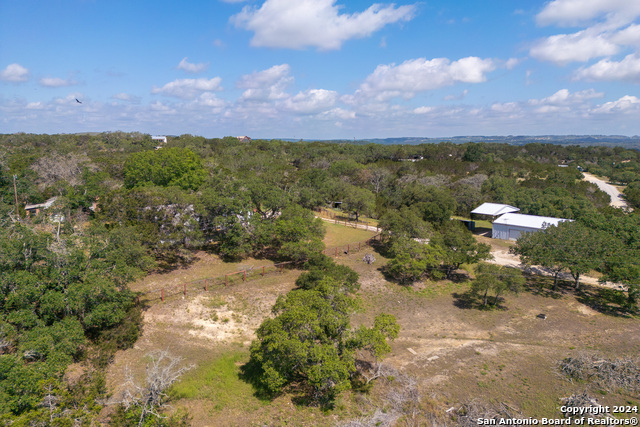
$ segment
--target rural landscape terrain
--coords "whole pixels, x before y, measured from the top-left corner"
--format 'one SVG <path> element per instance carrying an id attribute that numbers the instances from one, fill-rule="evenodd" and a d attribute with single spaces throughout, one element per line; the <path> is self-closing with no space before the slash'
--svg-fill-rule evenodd
<path id="1" fill-rule="evenodd" d="M 584 424 L 637 425 L 640 392 L 640 150 L 572 138 L 568 144 L 553 144 L 544 139 L 523 143 L 446 141 L 398 145 L 367 142 L 257 140 L 186 135 L 157 137 L 141 133 L 107 132 L 83 134 L 1 134 L 0 148 L 0 424 L 10 426 L 317 426 L 469 426 L 511 419 L 541 424 L 543 419 Z M 484 202 L 516 207 L 519 213 L 562 220 L 512 240 L 492 239 L 495 217 L 470 213 Z M 567 413 L 565 408 L 584 408 L 582 415 Z"/>

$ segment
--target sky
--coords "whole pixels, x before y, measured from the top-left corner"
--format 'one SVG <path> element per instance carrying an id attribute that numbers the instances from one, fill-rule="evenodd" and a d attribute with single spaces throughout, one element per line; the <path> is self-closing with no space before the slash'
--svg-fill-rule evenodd
<path id="1" fill-rule="evenodd" d="M 470 135 L 537 135 L 560 134 L 640 135 L 640 1 L 636 0 L 433 0 L 374 3 L 368 0 L 153 0 L 0 0 L 0 133 L 56 133 L 136 131 L 158 135 L 192 134 L 213 137 L 248 135 L 253 138 L 332 139 L 403 137 L 440 137 Z"/>

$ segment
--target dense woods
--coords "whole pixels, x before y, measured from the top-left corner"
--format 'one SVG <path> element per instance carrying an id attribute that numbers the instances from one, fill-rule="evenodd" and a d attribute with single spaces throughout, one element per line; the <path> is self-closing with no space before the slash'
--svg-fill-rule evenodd
<path id="1" fill-rule="evenodd" d="M 605 278 L 629 285 L 628 304 L 635 311 L 640 281 L 640 216 L 608 207 L 609 197 L 594 185 L 581 180 L 581 169 L 607 178 L 623 186 L 628 205 L 640 210 L 640 152 L 623 148 L 566 146 L 536 143 L 519 146 L 491 143 L 391 145 L 256 140 L 245 144 L 232 137 L 210 139 L 189 135 L 169 137 L 167 145 L 157 150 L 149 134 L 115 132 L 87 135 L 0 135 L 0 417 L 3 422 L 68 424 L 74 418 L 87 420 L 96 413 L 104 388 L 103 370 L 116 350 L 133 345 L 139 333 L 140 312 L 126 284 L 150 272 L 190 262 L 194 248 L 213 252 L 230 261 L 250 256 L 297 263 L 308 272 L 299 277 L 298 289 L 279 299 L 270 318 L 261 325 L 251 349 L 251 366 L 261 387 L 273 395 L 305 382 L 310 399 L 324 404 L 348 387 L 356 372 L 355 355 L 366 351 L 374 359 L 390 351 L 386 342 L 399 334 L 393 318 L 379 316 L 372 327 L 350 328 L 350 315 L 356 307 L 357 274 L 325 260 L 322 221 L 314 217 L 313 209 L 338 205 L 355 220 L 370 217 L 379 221 L 385 244 L 380 248 L 390 260 L 384 274 L 405 286 L 422 277 L 448 278 L 463 264 L 474 264 L 490 258 L 488 245 L 479 244 L 452 216 L 469 217 L 471 210 L 484 201 L 518 206 L 522 213 L 565 218 L 576 220 L 520 239 L 514 250 L 526 262 L 572 273 L 578 287 L 580 275 L 595 269 Z M 486 306 L 505 292 L 520 290 L 522 278 L 510 271 L 481 265 L 474 289 Z M 63 378 L 68 365 L 84 361 L 83 379 L 71 387 Z M 28 216 L 24 206 L 55 198 L 52 207 Z M 429 239 L 429 246 L 416 239 Z"/>

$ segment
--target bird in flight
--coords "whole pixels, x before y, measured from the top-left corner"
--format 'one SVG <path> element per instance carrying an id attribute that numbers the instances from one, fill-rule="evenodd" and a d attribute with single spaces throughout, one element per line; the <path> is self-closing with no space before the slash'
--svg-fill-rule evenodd
<path id="1" fill-rule="evenodd" d="M 80 104 L 82 104 L 82 102 L 76 98 L 75 97 L 76 102 Z"/>

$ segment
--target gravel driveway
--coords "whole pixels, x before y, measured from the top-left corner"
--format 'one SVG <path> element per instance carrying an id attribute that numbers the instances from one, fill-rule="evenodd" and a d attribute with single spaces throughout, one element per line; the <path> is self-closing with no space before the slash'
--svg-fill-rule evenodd
<path id="1" fill-rule="evenodd" d="M 611 200 L 610 203 L 611 206 L 621 208 L 627 208 L 628 206 L 622 195 L 618 189 L 612 185 L 609 184 L 605 181 L 591 174 L 583 172 L 584 180 L 596 184 L 599 188 L 601 190 L 609 194 Z"/>

